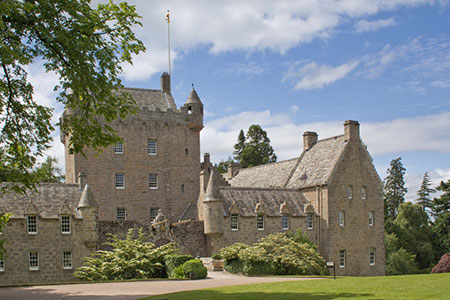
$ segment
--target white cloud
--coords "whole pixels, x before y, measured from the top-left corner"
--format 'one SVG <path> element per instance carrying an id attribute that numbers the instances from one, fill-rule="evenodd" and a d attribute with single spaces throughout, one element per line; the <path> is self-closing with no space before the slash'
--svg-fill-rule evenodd
<path id="1" fill-rule="evenodd" d="M 289 108 L 290 112 L 293 114 L 295 114 L 299 109 L 300 108 L 296 105 L 291 105 Z"/>
<path id="2" fill-rule="evenodd" d="M 362 20 L 358 21 L 356 25 L 355 26 L 356 32 L 360 33 L 367 32 L 376 31 L 379 29 L 387 27 L 396 25 L 394 18 L 390 18 L 388 19 L 381 19 L 373 21 Z"/>
<path id="3" fill-rule="evenodd" d="M 417 192 L 419 189 L 423 179 L 423 174 L 410 174 L 406 169 L 405 182 L 405 186 L 408 191 L 405 197 L 405 201 L 415 202 L 417 198 Z M 431 181 L 431 186 L 434 188 L 438 186 L 441 181 L 447 182 L 450 178 L 450 169 L 434 169 L 427 172 L 429 176 Z M 442 192 L 437 192 L 432 194 L 431 193 L 431 197 L 438 197 Z"/>
<path id="4" fill-rule="evenodd" d="M 244 76 L 248 78 L 252 78 L 253 77 L 261 74 L 265 72 L 266 70 L 266 66 L 263 66 L 254 62 L 250 62 L 246 63 L 234 63 L 223 69 L 219 70 L 219 72 L 228 76 Z"/>
<path id="5" fill-rule="evenodd" d="M 357 67 L 358 63 L 357 61 L 353 61 L 345 64 L 340 65 L 335 67 L 327 65 L 320 65 L 315 62 L 310 62 L 298 68 L 298 64 L 295 65 L 288 70 L 283 79 L 286 80 L 296 81 L 294 88 L 296 90 L 304 90 L 319 89 L 324 87 L 334 82 L 343 78 L 351 72 Z"/>

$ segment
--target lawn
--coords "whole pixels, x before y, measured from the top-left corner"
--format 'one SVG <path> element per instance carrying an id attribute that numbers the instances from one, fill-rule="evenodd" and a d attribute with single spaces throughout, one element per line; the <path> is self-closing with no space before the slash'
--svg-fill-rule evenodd
<path id="1" fill-rule="evenodd" d="M 335 280 L 329 279 L 309 281 L 287 282 L 279 282 L 238 286 L 215 288 L 162 295 L 146 298 L 144 299 L 159 299 L 166 298 L 170 300 L 209 299 L 253 299 L 257 300 L 264 299 L 272 300 L 281 299 L 306 299 L 310 300 L 339 299 L 375 299 L 379 300 L 390 299 L 450 299 L 450 273 L 444 274 L 434 274 L 376 277 L 340 277 Z"/>

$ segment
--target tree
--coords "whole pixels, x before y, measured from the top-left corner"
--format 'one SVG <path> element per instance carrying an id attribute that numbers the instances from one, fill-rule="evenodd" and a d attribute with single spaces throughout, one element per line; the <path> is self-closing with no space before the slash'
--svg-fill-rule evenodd
<path id="1" fill-rule="evenodd" d="M 262 129 L 260 125 L 251 125 L 248 130 L 246 136 L 244 140 L 242 140 L 243 131 L 240 132 L 238 138 L 238 142 L 235 146 L 235 154 L 241 151 L 240 155 L 237 158 L 243 168 L 255 166 L 273 162 L 277 161 L 277 156 L 275 155 L 274 150 L 270 144 L 270 140 L 267 135 L 267 132 Z"/>
<path id="2" fill-rule="evenodd" d="M 434 193 L 437 191 L 431 187 L 430 176 L 429 178 L 428 172 L 425 172 L 420 188 L 417 192 L 418 199 L 417 197 L 416 202 L 416 203 L 422 206 L 422 207 L 425 212 L 426 207 L 427 208 L 431 209 L 432 205 L 432 200 L 430 196 L 430 194 Z"/>
<path id="3" fill-rule="evenodd" d="M 446 181 L 448 182 L 441 181 L 440 185 L 435 189 L 443 193 L 441 196 L 433 199 L 432 208 L 432 213 L 434 217 L 434 221 L 432 225 L 434 231 L 437 236 L 437 243 L 436 248 L 438 248 L 439 254 L 437 255 L 441 255 L 447 252 L 450 252 L 450 180 Z"/>
<path id="4" fill-rule="evenodd" d="M 141 24 L 134 7 L 124 3 L 116 5 L 112 1 L 106 4 L 99 4 L 96 9 L 91 8 L 89 0 L 27 0 L 0 0 L 0 57 L 1 63 L 0 70 L 2 74 L 0 82 L 0 122 L 2 127 L 0 133 L 0 169 L 5 170 L 13 170 L 17 173 L 15 177 L 22 184 L 12 185 L 15 192 L 23 192 L 36 184 L 36 178 L 31 175 L 38 159 L 49 147 L 53 128 L 51 124 L 52 109 L 38 104 L 33 97 L 33 87 L 27 78 L 26 66 L 41 61 L 46 72 L 55 72 L 59 77 L 59 83 L 54 90 L 60 92 L 56 100 L 63 104 L 70 111 L 59 125 L 70 137 L 69 145 L 70 151 L 81 152 L 86 146 L 98 150 L 121 139 L 108 124 L 118 117 L 123 118 L 136 110 L 136 104 L 129 94 L 120 92 L 121 82 L 118 76 L 122 71 L 121 63 L 131 63 L 131 56 L 145 50 L 143 43 L 136 38 L 131 28 Z"/>
<path id="5" fill-rule="evenodd" d="M 234 145 L 234 149 L 235 149 L 233 153 L 234 155 L 234 159 L 240 162 L 241 156 L 244 149 L 246 140 L 245 137 L 244 131 L 241 129 L 238 136 L 238 142 Z"/>
<path id="6" fill-rule="evenodd" d="M 46 160 L 38 166 L 35 172 L 37 177 L 37 181 L 40 182 L 60 182 L 62 181 L 64 177 L 61 170 L 57 165 L 58 161 L 56 157 L 54 157 L 48 156 Z"/>
<path id="7" fill-rule="evenodd" d="M 394 221 L 397 215 L 399 205 L 404 202 L 404 196 L 407 191 L 404 180 L 405 169 L 401 162 L 401 158 L 397 158 L 392 160 L 390 164 L 390 169 L 387 170 L 387 176 L 384 181 L 384 195 L 385 217 L 385 221 L 386 225 Z"/>
<path id="8" fill-rule="evenodd" d="M 222 160 L 217 164 L 215 164 L 215 166 L 219 173 L 226 173 L 228 170 L 228 165 L 229 167 L 230 163 L 234 163 L 234 161 L 230 156 L 226 161 Z"/>

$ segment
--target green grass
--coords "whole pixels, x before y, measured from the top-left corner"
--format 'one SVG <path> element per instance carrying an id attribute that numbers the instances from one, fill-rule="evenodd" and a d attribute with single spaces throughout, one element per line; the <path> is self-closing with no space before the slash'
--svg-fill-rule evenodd
<path id="1" fill-rule="evenodd" d="M 306 299 L 310 300 L 341 299 L 375 299 L 379 300 L 390 299 L 450 299 L 450 273 L 444 274 L 435 274 L 379 277 L 340 277 L 335 280 L 329 279 L 314 280 L 290 282 L 280 282 L 224 287 L 207 289 L 161 295 L 150 297 L 144 299 L 159 299 L 166 298 L 170 300 L 209 299 L 256 299 L 266 299 L 270 300 L 283 299 Z"/>

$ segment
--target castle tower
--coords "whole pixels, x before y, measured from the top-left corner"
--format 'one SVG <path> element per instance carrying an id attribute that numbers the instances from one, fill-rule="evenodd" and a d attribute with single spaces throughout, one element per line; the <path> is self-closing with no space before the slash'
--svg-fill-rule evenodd
<path id="1" fill-rule="evenodd" d="M 200 131 L 203 127 L 203 105 L 197 93 L 193 87 L 188 97 L 184 106 L 186 108 L 188 115 L 189 128 L 194 131 Z"/>
<path id="2" fill-rule="evenodd" d="M 90 189 L 87 183 L 83 188 L 83 192 L 79 202 L 76 209 L 79 217 L 83 218 L 84 244 L 91 252 L 97 250 L 98 246 L 99 237 L 98 226 L 98 206 Z M 83 256 L 87 256 L 92 253 L 83 253 Z M 80 183 L 80 188 L 82 187 Z"/>

